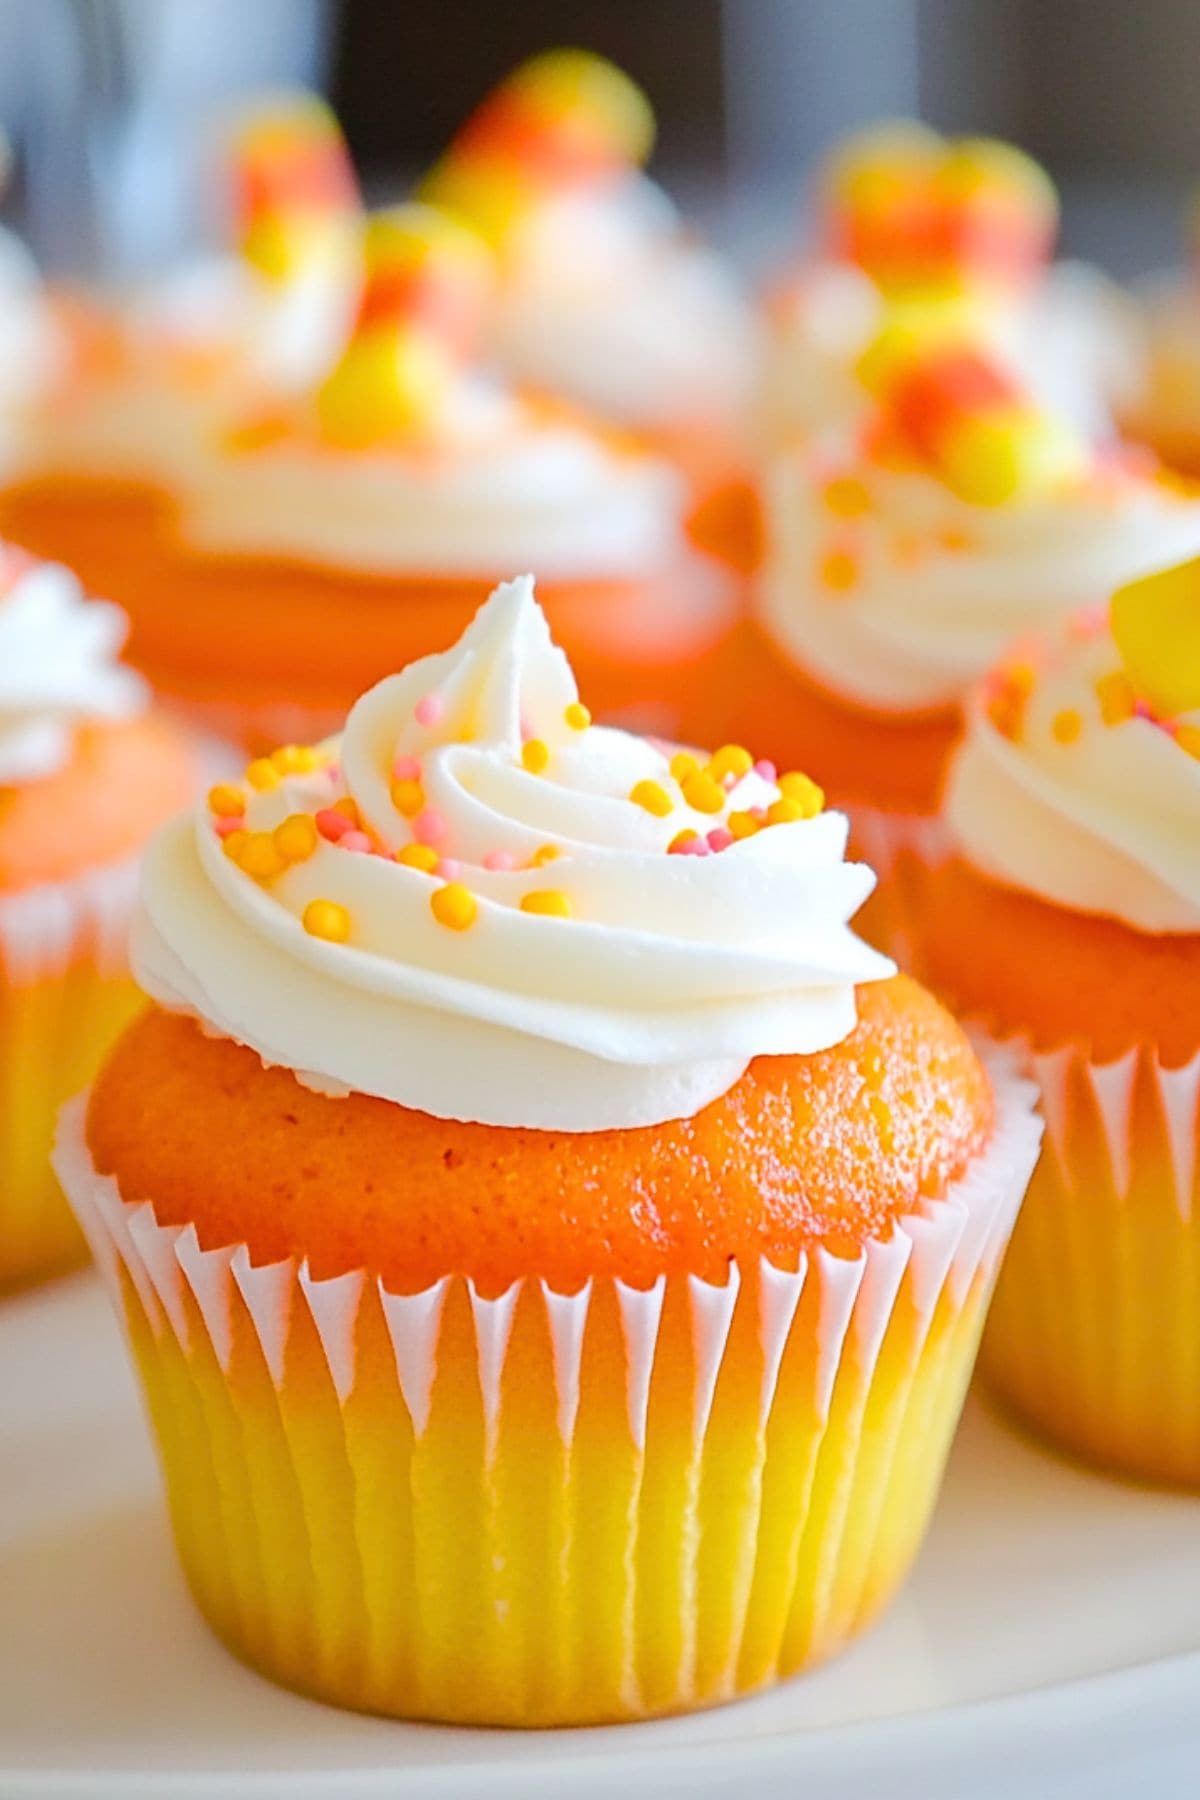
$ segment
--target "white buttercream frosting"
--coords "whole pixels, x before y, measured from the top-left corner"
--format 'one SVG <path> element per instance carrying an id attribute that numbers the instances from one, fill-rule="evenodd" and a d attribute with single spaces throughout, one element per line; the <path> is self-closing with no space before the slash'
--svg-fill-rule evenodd
<path id="1" fill-rule="evenodd" d="M 1108 631 L 1089 638 L 1063 631 L 1039 667 L 1015 737 L 1000 731 L 982 700 L 971 710 L 965 740 L 952 769 L 947 792 L 948 822 L 966 858 L 985 875 L 1068 908 L 1116 918 L 1149 933 L 1200 932 L 1200 761 L 1178 742 L 1172 730 L 1139 713 L 1105 724 L 1097 684 L 1122 669 L 1117 649 Z M 1065 715 L 1079 720 L 1078 734 L 1063 740 L 1054 723 Z M 1200 710 L 1171 721 L 1172 728 L 1200 728 Z"/>
<path id="2" fill-rule="evenodd" d="M 146 990 L 327 1092 L 360 1091 L 446 1118 L 565 1131 L 636 1127 L 691 1114 L 730 1088 L 757 1054 L 809 1053 L 837 1042 L 854 1026 L 854 984 L 889 974 L 892 966 L 856 939 L 846 923 L 874 885 L 870 870 L 844 862 L 847 821 L 832 813 L 769 826 L 705 855 L 667 853 L 679 832 L 720 830 L 728 813 L 774 803 L 779 791 L 760 771 L 739 777 L 716 815 L 687 805 L 663 747 L 620 731 L 568 722 L 577 689 L 525 578 L 500 587 L 453 650 L 424 659 L 369 691 L 352 710 L 332 767 L 288 778 L 271 792 L 247 794 L 245 826 L 256 833 L 349 794 L 360 812 L 364 840 L 351 850 L 322 838 L 313 854 L 260 883 L 227 855 L 209 813 L 173 825 L 150 850 L 134 943 L 135 967 Z M 431 900 L 451 880 L 467 888 L 478 910 L 465 930 L 438 922 Z M 350 935 L 341 943 L 309 935 L 301 920 L 317 899 L 344 907 Z M 423 789 L 422 810 L 411 822 L 391 791 L 398 758 Z M 414 839 L 437 844 L 442 861 L 429 873 L 394 860 Z M 521 897 L 553 889 L 568 899 L 570 917 L 521 910 Z M 638 782 L 655 781 L 672 802 L 663 817 L 629 797 Z M 532 733 L 549 752 L 536 774 L 522 747 Z"/>
<path id="3" fill-rule="evenodd" d="M 116 661 L 127 628 L 124 614 L 112 605 L 86 600 L 76 577 L 59 565 L 35 562 L 10 546 L 0 546 L 0 785 L 15 785 L 53 774 L 69 761 L 75 729 L 86 721 L 124 718 L 141 710 L 146 698 L 141 680 Z"/>
<path id="4" fill-rule="evenodd" d="M 513 230 L 493 324 L 493 344 L 499 356 L 521 380 L 566 396 L 608 418 L 636 427 L 671 426 L 695 419 L 739 420 L 752 390 L 759 344 L 752 314 L 731 273 L 713 251 L 686 236 L 667 196 L 646 178 L 632 174 L 618 185 L 542 202 Z"/>
<path id="5" fill-rule="evenodd" d="M 851 433 L 793 447 L 776 458 L 767 485 L 769 550 L 757 597 L 761 620 L 785 654 L 824 685 L 870 708 L 915 713 L 950 706 L 992 664 L 1012 638 L 1094 601 L 1122 583 L 1200 551 L 1200 505 L 1128 470 L 1097 464 L 1067 486 L 1001 506 L 979 506 L 957 497 L 931 470 L 886 467 L 854 448 Z M 864 510 L 852 519 L 831 513 L 826 497 L 831 478 L 848 475 L 866 491 Z M 852 556 L 856 575 L 846 586 L 829 585 L 821 576 L 823 561 L 830 552 Z"/>

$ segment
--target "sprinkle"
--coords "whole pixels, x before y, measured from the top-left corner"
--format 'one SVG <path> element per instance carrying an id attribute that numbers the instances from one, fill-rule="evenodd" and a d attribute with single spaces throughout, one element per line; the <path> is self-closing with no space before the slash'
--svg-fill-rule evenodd
<path id="1" fill-rule="evenodd" d="M 512 853 L 505 850 L 496 850 L 486 854 L 483 860 L 483 867 L 487 870 L 494 872 L 507 872 L 515 869 L 515 858 Z"/>
<path id="2" fill-rule="evenodd" d="M 725 803 L 725 793 L 722 787 L 705 772 L 698 771 L 687 776 L 681 783 L 684 798 L 688 805 L 698 812 L 711 814 L 721 811 Z"/>
<path id="3" fill-rule="evenodd" d="M 344 834 L 353 828 L 352 823 L 342 811 L 332 807 L 320 809 L 315 815 L 314 823 L 321 836 L 331 842 L 338 842 Z"/>
<path id="4" fill-rule="evenodd" d="M 730 847 L 735 842 L 734 835 L 730 829 L 723 826 L 715 828 L 707 833 L 706 840 L 712 852 L 720 852 Z"/>
<path id="5" fill-rule="evenodd" d="M 217 818 L 214 823 L 214 829 L 218 837 L 225 838 L 232 834 L 245 829 L 244 818 L 241 814 L 237 816 L 225 816 Z"/>
<path id="6" fill-rule="evenodd" d="M 755 835 L 761 828 L 761 821 L 749 811 L 740 810 L 730 813 L 728 820 L 728 827 L 734 840 L 741 840 Z"/>
<path id="7" fill-rule="evenodd" d="M 1103 721 L 1107 727 L 1122 723 L 1133 716 L 1135 707 L 1135 694 L 1129 678 L 1119 669 L 1098 679 L 1096 683 L 1096 693 Z"/>
<path id="8" fill-rule="evenodd" d="M 430 897 L 431 910 L 437 922 L 450 929 L 460 931 L 468 929 L 476 919 L 478 908 L 475 896 L 461 883 L 452 881 L 437 889 Z"/>
<path id="9" fill-rule="evenodd" d="M 231 860 L 237 862 L 250 835 L 248 831 L 241 828 L 224 837 L 223 846 L 224 854 Z"/>
<path id="10" fill-rule="evenodd" d="M 273 840 L 277 851 L 286 863 L 297 863 L 307 860 L 315 851 L 319 842 L 319 833 L 314 819 L 306 813 L 297 813 L 290 816 L 274 829 Z"/>
<path id="11" fill-rule="evenodd" d="M 1186 725 L 1179 728 L 1176 735 L 1176 741 L 1179 745 L 1190 757 L 1200 760 L 1200 726 L 1192 725 Z"/>
<path id="12" fill-rule="evenodd" d="M 783 797 L 801 809 L 800 816 L 806 818 L 816 817 L 826 804 L 823 790 L 804 773 L 793 771 L 779 776 L 777 784 Z"/>
<path id="13" fill-rule="evenodd" d="M 560 857 L 563 853 L 558 846 L 551 844 L 545 844 L 536 851 L 531 859 L 531 867 L 543 867 Z"/>
<path id="14" fill-rule="evenodd" d="M 1082 716 L 1076 708 L 1065 708 L 1056 713 L 1052 722 L 1052 733 L 1056 742 L 1064 746 L 1075 742 L 1081 735 L 1083 727 Z"/>
<path id="15" fill-rule="evenodd" d="M 774 784 L 776 780 L 777 770 L 775 763 L 767 759 L 759 759 L 754 766 L 754 770 L 764 781 Z"/>
<path id="16" fill-rule="evenodd" d="M 706 856 L 712 853 L 706 839 L 698 834 L 697 834 L 680 845 L 679 853 L 685 855 Z"/>
<path id="17" fill-rule="evenodd" d="M 672 757 L 669 767 L 672 777 L 681 785 L 691 775 L 699 771 L 701 766 L 699 760 L 690 752 L 681 750 Z"/>
<path id="18" fill-rule="evenodd" d="M 521 756 L 523 766 L 529 773 L 540 774 L 545 770 L 550 758 L 549 748 L 540 738 L 530 738 L 523 746 Z"/>
<path id="19" fill-rule="evenodd" d="M 860 570 L 859 559 L 853 551 L 845 547 L 834 547 L 827 551 L 820 560 L 818 572 L 822 585 L 832 591 L 845 592 L 853 588 L 858 581 Z"/>
<path id="20" fill-rule="evenodd" d="M 398 754 L 393 761 L 391 774 L 395 781 L 419 781 L 422 773 L 421 761 L 416 756 L 409 754 Z"/>
<path id="21" fill-rule="evenodd" d="M 870 493 L 862 481 L 852 476 L 837 476 L 828 481 L 823 491 L 823 498 L 827 509 L 837 517 L 846 518 L 858 517 L 870 511 L 871 505 Z"/>
<path id="22" fill-rule="evenodd" d="M 976 540 L 969 530 L 960 526 L 951 525 L 942 527 L 936 533 L 936 541 L 941 548 L 953 554 L 964 553 L 975 548 Z"/>
<path id="23" fill-rule="evenodd" d="M 414 709 L 414 719 L 423 727 L 433 727 L 440 721 L 444 712 L 444 702 L 440 695 L 433 692 L 422 697 L 417 703 Z"/>
<path id="24" fill-rule="evenodd" d="M 230 817 L 241 816 L 245 809 L 245 798 L 240 788 L 228 783 L 222 783 L 211 788 L 208 795 L 208 804 L 211 812 L 219 817 Z"/>
<path id="25" fill-rule="evenodd" d="M 564 714 L 564 719 L 569 728 L 578 731 L 586 730 L 592 722 L 590 710 L 578 700 L 567 705 Z"/>
<path id="26" fill-rule="evenodd" d="M 460 864 L 456 859 L 441 857 L 437 862 L 437 874 L 448 883 L 457 880 L 460 874 Z"/>
<path id="27" fill-rule="evenodd" d="M 658 782 L 648 779 L 638 781 L 631 790 L 629 796 L 629 800 L 656 817 L 666 817 L 674 808 L 674 803 L 666 791 Z"/>
<path id="28" fill-rule="evenodd" d="M 334 804 L 334 810 L 347 818 L 354 827 L 361 827 L 361 814 L 357 803 L 350 795 L 340 797 Z"/>
<path id="29" fill-rule="evenodd" d="M 271 832 L 249 832 L 236 858 L 238 865 L 246 874 L 259 881 L 271 880 L 285 869 L 286 863 L 276 846 Z M 227 844 L 234 840 L 226 839 Z"/>
<path id="30" fill-rule="evenodd" d="M 329 942 L 345 943 L 350 935 L 350 916 L 346 908 L 334 901 L 323 899 L 314 899 L 305 907 L 302 917 L 303 928 L 310 935 Z"/>
<path id="31" fill-rule="evenodd" d="M 424 808 L 426 799 L 424 788 L 418 780 L 406 777 L 392 781 L 390 789 L 390 796 L 393 804 L 404 817 L 411 819 L 416 817 Z"/>
<path id="32" fill-rule="evenodd" d="M 339 848 L 346 851 L 357 853 L 370 853 L 373 847 L 370 837 L 362 831 L 351 829 L 342 835 L 339 841 Z"/>
<path id="33" fill-rule="evenodd" d="M 677 833 L 668 844 L 668 853 L 678 854 L 687 852 L 692 844 L 702 842 L 700 835 L 695 829 L 685 828 Z"/>
<path id="34" fill-rule="evenodd" d="M 250 785 L 260 792 L 270 792 L 279 786 L 281 776 L 268 758 L 259 758 L 251 762 L 246 768 L 245 775 Z"/>
<path id="35" fill-rule="evenodd" d="M 715 752 L 708 762 L 706 773 L 718 782 L 726 782 L 731 776 L 735 781 L 748 774 L 753 766 L 753 759 L 749 751 L 739 745 L 728 743 Z"/>
<path id="36" fill-rule="evenodd" d="M 310 773 L 317 767 L 318 759 L 316 751 L 310 747 L 287 745 L 279 748 L 272 752 L 269 761 L 279 774 L 284 776 L 296 774 Z"/>
<path id="37" fill-rule="evenodd" d="M 766 824 L 776 825 L 799 822 L 813 816 L 808 813 L 800 802 L 782 796 L 767 809 Z"/>
<path id="38" fill-rule="evenodd" d="M 423 873 L 432 874 L 438 865 L 438 854 L 430 845 L 413 843 L 405 846 L 396 853 L 395 859 L 399 864 L 416 869 Z"/>
<path id="39" fill-rule="evenodd" d="M 418 841 L 436 846 L 443 845 L 448 835 L 448 825 L 443 815 L 435 809 L 428 807 L 410 822 L 414 836 Z"/>
<path id="40" fill-rule="evenodd" d="M 563 918 L 571 918 L 573 914 L 573 906 L 569 897 L 560 890 L 535 890 L 522 895 L 519 908 L 525 913 Z"/>

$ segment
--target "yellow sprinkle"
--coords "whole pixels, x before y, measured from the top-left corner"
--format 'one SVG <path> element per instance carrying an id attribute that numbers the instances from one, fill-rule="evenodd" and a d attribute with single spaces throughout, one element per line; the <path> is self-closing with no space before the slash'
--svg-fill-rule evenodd
<path id="1" fill-rule="evenodd" d="M 244 812 L 245 798 L 240 788 L 228 783 L 222 783 L 211 788 L 208 795 L 208 804 L 212 813 L 220 817 L 238 817 Z"/>
<path id="2" fill-rule="evenodd" d="M 306 906 L 302 916 L 303 927 L 310 935 L 330 942 L 345 943 L 350 935 L 350 916 L 345 907 L 333 901 L 322 899 L 315 899 Z"/>
<path id="3" fill-rule="evenodd" d="M 799 802 L 783 797 L 771 804 L 767 810 L 766 821 L 768 825 L 777 825 L 801 821 L 810 816 Z"/>
<path id="4" fill-rule="evenodd" d="M 235 862 L 239 861 L 242 851 L 250 836 L 249 832 L 245 830 L 240 830 L 228 834 L 223 840 L 223 852 L 231 860 Z"/>
<path id="5" fill-rule="evenodd" d="M 630 800 L 656 817 L 666 817 L 673 809 L 673 801 L 664 788 L 656 781 L 644 779 L 636 783 L 629 795 Z"/>
<path id="6" fill-rule="evenodd" d="M 707 814 L 716 814 L 724 808 L 726 797 L 724 789 L 707 773 L 699 771 L 687 776 L 681 783 L 682 791 L 687 804 L 696 811 Z"/>
<path id="7" fill-rule="evenodd" d="M 714 780 L 723 781 L 730 775 L 739 780 L 752 769 L 754 760 L 749 751 L 742 746 L 734 744 L 727 744 L 718 749 L 710 759 L 706 771 Z"/>
<path id="8" fill-rule="evenodd" d="M 699 838 L 700 834 L 696 830 L 686 827 L 675 835 L 668 846 L 669 851 L 677 852 L 686 844 Z"/>
<path id="9" fill-rule="evenodd" d="M 1135 709 L 1135 694 L 1129 678 L 1119 669 L 1100 678 L 1096 684 L 1096 692 L 1103 721 L 1108 726 L 1119 724 L 1132 717 Z"/>
<path id="10" fill-rule="evenodd" d="M 825 803 L 825 796 L 821 787 L 805 774 L 792 770 L 780 776 L 777 783 L 782 796 L 801 808 L 800 816 L 806 818 L 816 817 L 822 810 Z"/>
<path id="11" fill-rule="evenodd" d="M 269 880 L 281 873 L 286 866 L 285 860 L 278 849 L 271 832 L 249 832 L 237 858 L 238 866 L 247 874 L 259 881 Z"/>
<path id="12" fill-rule="evenodd" d="M 682 785 L 689 775 L 699 771 L 701 765 L 697 757 L 688 751 L 680 750 L 672 758 L 669 766 L 672 777 Z"/>
<path id="13" fill-rule="evenodd" d="M 247 766 L 245 773 L 247 781 L 259 792 L 269 792 L 278 787 L 281 777 L 271 761 L 267 758 L 257 758 Z"/>
<path id="14" fill-rule="evenodd" d="M 871 506 L 871 498 L 868 490 L 861 480 L 851 476 L 842 476 L 831 479 L 824 488 L 823 497 L 827 509 L 836 516 L 844 518 L 854 518 L 867 513 Z"/>
<path id="15" fill-rule="evenodd" d="M 564 717 L 567 724 L 572 730 L 583 731 L 591 725 L 591 715 L 589 709 L 581 703 L 577 701 L 569 704 L 565 710 Z"/>
<path id="16" fill-rule="evenodd" d="M 856 584 L 859 574 L 858 558 L 850 551 L 843 549 L 832 549 L 821 558 L 819 566 L 819 579 L 826 588 L 836 592 L 847 592 Z"/>
<path id="17" fill-rule="evenodd" d="M 416 869 L 431 875 L 436 868 L 439 860 L 438 852 L 431 846 L 414 842 L 406 846 L 396 853 L 395 860 L 402 865 Z"/>
<path id="18" fill-rule="evenodd" d="M 1057 713 L 1052 722 L 1052 733 L 1057 743 L 1067 745 L 1074 742 L 1080 737 L 1083 727 L 1083 720 L 1078 710 L 1071 708 L 1064 708 Z"/>
<path id="19" fill-rule="evenodd" d="M 476 919 L 478 906 L 475 896 L 462 883 L 450 882 L 434 891 L 430 898 L 431 909 L 436 920 L 449 929 L 460 931 L 468 929 Z"/>
<path id="20" fill-rule="evenodd" d="M 762 821 L 747 811 L 735 811 L 728 816 L 727 825 L 735 840 L 745 839 L 754 835 L 761 829 Z"/>
<path id="21" fill-rule="evenodd" d="M 318 760 L 316 751 L 312 748 L 293 745 L 285 745 L 272 752 L 269 761 L 279 774 L 287 775 L 311 772 L 317 766 Z"/>
<path id="22" fill-rule="evenodd" d="M 420 782 L 412 779 L 397 779 L 391 783 L 390 794 L 393 805 L 405 818 L 415 818 L 425 807 L 425 792 Z"/>
<path id="23" fill-rule="evenodd" d="M 527 741 L 522 748 L 522 762 L 525 769 L 537 775 L 544 771 L 549 761 L 550 755 L 549 749 L 543 740 L 535 738 Z"/>
<path id="24" fill-rule="evenodd" d="M 331 810 L 337 811 L 347 818 L 356 829 L 361 828 L 361 815 L 356 801 L 350 795 L 342 797 L 335 801 Z"/>
<path id="25" fill-rule="evenodd" d="M 520 909 L 526 913 L 564 918 L 573 917 L 573 907 L 570 898 L 560 890 L 534 890 L 523 895 L 520 902 Z"/>
<path id="26" fill-rule="evenodd" d="M 307 860 L 317 849 L 319 838 L 314 819 L 306 813 L 298 813 L 290 816 L 274 830 L 273 839 L 276 850 L 286 863 L 295 863 Z"/>
<path id="27" fill-rule="evenodd" d="M 1200 726 L 1189 726 L 1181 726 L 1176 733 L 1176 740 L 1180 747 L 1191 757 L 1200 760 Z"/>
<path id="28" fill-rule="evenodd" d="M 560 857 L 562 853 L 558 846 L 547 844 L 542 846 L 536 851 L 531 859 L 531 866 L 538 867 L 543 867 Z"/>

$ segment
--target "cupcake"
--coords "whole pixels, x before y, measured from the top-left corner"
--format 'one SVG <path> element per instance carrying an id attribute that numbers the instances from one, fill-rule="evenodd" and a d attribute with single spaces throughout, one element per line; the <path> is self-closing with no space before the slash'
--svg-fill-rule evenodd
<path id="1" fill-rule="evenodd" d="M 60 307 L 62 342 L 58 376 L 24 431 L 21 454 L 0 494 L 0 529 L 38 554 L 61 559 L 77 570 L 87 586 L 132 606 L 155 567 L 151 554 L 169 523 L 176 485 L 200 442 L 236 399 L 249 406 L 255 393 L 291 392 L 310 383 L 344 341 L 357 292 L 358 205 L 353 173 L 333 114 L 314 96 L 293 94 L 252 109 L 230 133 L 225 148 L 229 209 L 238 252 L 196 258 L 161 278 L 114 300 L 78 298 Z"/>
<path id="2" fill-rule="evenodd" d="M 1122 342 L 1123 356 L 1113 372 L 1114 412 L 1123 435 L 1150 448 L 1166 465 L 1190 480 L 1200 479 L 1200 281 L 1195 266 L 1200 206 L 1193 202 L 1188 264 L 1184 269 L 1152 277 L 1126 298 Z"/>
<path id="3" fill-rule="evenodd" d="M 274 786 L 252 774 L 161 834 L 147 860 L 134 958 L 155 1006 L 124 1037 L 91 1095 L 65 1113 L 57 1165 L 108 1272 L 150 1403 L 181 1557 L 202 1612 L 237 1655 L 280 1682 L 344 1706 L 463 1723 L 538 1725 L 612 1721 L 693 1708 L 756 1689 L 837 1652 L 882 1608 L 910 1565 L 933 1502 L 992 1281 L 1038 1142 L 1031 1090 L 1002 1058 L 982 1061 L 947 1012 L 848 931 L 871 874 L 843 861 L 846 827 L 799 774 L 768 780 L 735 745 L 704 762 L 588 720 L 526 578 L 498 588 L 456 646 L 381 682 L 352 709 L 342 739 L 278 757 Z"/>
<path id="4" fill-rule="evenodd" d="M 744 429 L 759 348 L 752 312 L 729 267 L 684 227 L 670 199 L 640 171 L 654 140 L 654 118 L 646 97 L 619 69 L 592 53 L 559 49 L 536 56 L 512 73 L 472 115 L 424 183 L 425 196 L 461 214 L 494 246 L 501 270 L 489 321 L 493 352 L 521 383 L 584 407 L 673 458 L 688 476 L 694 499 L 693 529 L 701 545 L 743 567 L 754 552 Z"/>
<path id="5" fill-rule="evenodd" d="M 1197 1358 L 1196 1294 L 1200 1260 L 1200 852 L 1200 563 L 1192 562 L 1118 589 L 1110 608 L 1088 613 L 1019 659 L 1004 661 L 981 690 L 948 785 L 947 810 L 955 851 L 921 880 L 921 957 L 930 979 L 966 1014 L 986 1019 L 1030 1058 L 1043 1092 L 1048 1137 L 1003 1274 L 984 1350 L 986 1378 L 1018 1417 L 1067 1451 L 1129 1476 L 1200 1487 L 1200 1362 Z"/>
<path id="6" fill-rule="evenodd" d="M 721 647 L 732 634 L 737 601 L 730 578 L 692 550 L 684 534 L 685 495 L 670 465 L 559 408 L 510 390 L 478 367 L 475 345 L 491 278 L 488 254 L 475 235 L 437 209 L 413 203 L 375 215 L 365 227 L 360 308 L 347 346 L 307 394 L 231 415 L 180 483 L 177 526 L 156 579 L 132 608 L 131 656 L 162 691 L 253 748 L 323 735 L 339 724 L 354 696 L 388 670 L 453 641 L 500 576 L 511 567 L 539 566 L 552 622 L 586 677 L 594 704 L 607 715 L 634 710 L 642 723 L 670 733 L 687 729 L 692 695 L 718 673 Z"/>
<path id="7" fill-rule="evenodd" d="M 1088 435 L 1112 435 L 1108 406 L 1118 343 L 1116 290 L 1098 271 L 1076 262 L 1050 263 L 1059 221 L 1056 189 L 1037 162 L 1009 144 L 985 138 L 948 140 L 912 121 L 876 127 L 847 141 L 824 163 L 815 186 L 815 245 L 807 261 L 772 288 L 767 297 L 770 348 L 765 365 L 760 423 L 769 443 L 780 444 L 853 421 L 868 402 L 858 375 L 859 359 L 896 307 L 942 316 L 968 330 L 1044 404 L 1063 414 Z"/>
<path id="8" fill-rule="evenodd" d="M 85 601 L 78 583 L 65 568 L 36 563 L 22 551 L 0 545 L 0 1179 L 0 1291 L 26 1284 L 81 1260 L 84 1244 L 48 1166 L 55 1116 L 64 1099 L 92 1077 L 109 1045 L 138 1006 L 138 993 L 128 975 L 125 941 L 138 853 L 146 837 L 191 796 L 193 781 L 190 753 L 172 729 L 147 708 L 142 683 L 115 660 L 125 630 L 122 615 L 109 605 Z"/>
<path id="9" fill-rule="evenodd" d="M 969 342 L 885 332 L 865 361 L 875 409 L 859 427 L 798 444 L 777 457 L 767 481 L 767 552 L 738 678 L 727 683 L 721 729 L 736 732 L 752 717 L 763 751 L 781 764 L 817 765 L 835 801 L 851 808 L 864 853 L 887 875 L 905 850 L 923 854 L 936 830 L 947 760 L 961 733 L 963 697 L 1008 641 L 1200 546 L 1200 504 L 1186 501 L 1122 452 L 1096 449 L 1025 395 L 987 355 Z"/>

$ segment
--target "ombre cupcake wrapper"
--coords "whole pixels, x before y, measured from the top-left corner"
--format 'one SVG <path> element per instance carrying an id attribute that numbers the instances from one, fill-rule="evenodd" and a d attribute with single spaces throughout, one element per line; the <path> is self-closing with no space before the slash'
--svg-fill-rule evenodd
<path id="1" fill-rule="evenodd" d="M 1200 1484 L 1200 1053 L 1178 1068 L 1164 1066 L 1153 1044 L 1136 1044 L 1118 1059 L 1097 1063 L 1077 1044 L 1037 1052 L 1027 1039 L 1014 1037 L 1008 1047 L 1038 1079 L 1047 1125 L 1045 1147 L 1004 1269 L 985 1341 L 982 1364 L 991 1385 L 1027 1422 L 1072 1452 L 1125 1473 L 1195 1487 Z"/>
<path id="2" fill-rule="evenodd" d="M 643 1291 L 606 1277 L 568 1295 L 528 1279 L 492 1297 L 457 1275 L 411 1295 L 392 1293 L 360 1271 L 325 1280 L 294 1260 L 255 1268 L 244 1246 L 201 1248 L 194 1228 L 161 1227 L 149 1202 L 129 1202 L 89 1161 L 80 1102 L 64 1111 L 55 1163 L 125 1320 L 158 1434 L 180 1552 L 200 1607 L 234 1651 L 279 1680 L 349 1707 L 467 1722 L 542 1724 L 623 1719 L 713 1703 L 763 1685 L 835 1652 L 883 1605 L 909 1567 L 933 1504 L 994 1276 L 1041 1139 L 1031 1086 L 993 1058 L 999 1106 L 995 1140 L 964 1180 L 848 1260 L 818 1250 L 793 1270 L 732 1264 L 725 1285 L 669 1275 Z"/>
<path id="3" fill-rule="evenodd" d="M 65 1098 L 92 1078 L 109 1045 L 141 1002 L 127 971 L 126 933 L 138 881 L 135 860 L 87 872 L 70 881 L 0 897 L 0 1290 L 20 1286 L 82 1260 L 86 1249 L 49 1164 L 56 1115 Z"/>

